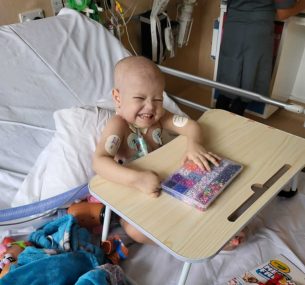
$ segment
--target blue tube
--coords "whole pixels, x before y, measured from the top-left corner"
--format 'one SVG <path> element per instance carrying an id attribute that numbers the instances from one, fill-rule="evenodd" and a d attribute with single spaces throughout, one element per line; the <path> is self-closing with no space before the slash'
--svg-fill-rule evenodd
<path id="1" fill-rule="evenodd" d="M 80 200 L 85 198 L 89 193 L 88 184 L 85 184 L 68 191 L 53 197 L 26 205 L 16 207 L 0 210 L 0 222 L 5 222 L 21 218 L 28 217 L 33 216 L 31 215 L 41 214 L 47 211 L 56 209 L 74 202 L 76 200 Z"/>

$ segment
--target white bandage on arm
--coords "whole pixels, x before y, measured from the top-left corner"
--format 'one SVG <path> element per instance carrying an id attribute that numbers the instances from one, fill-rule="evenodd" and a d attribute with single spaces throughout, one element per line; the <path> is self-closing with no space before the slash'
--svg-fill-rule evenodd
<path id="1" fill-rule="evenodd" d="M 119 149 L 121 143 L 121 139 L 120 138 L 118 135 L 109 135 L 111 136 L 107 137 L 105 144 L 105 149 L 110 155 L 115 156 L 117 153 Z"/>
<path id="2" fill-rule="evenodd" d="M 184 116 L 178 115 L 174 115 L 173 118 L 173 125 L 177 127 L 183 127 L 187 124 L 188 120 L 188 118 Z"/>

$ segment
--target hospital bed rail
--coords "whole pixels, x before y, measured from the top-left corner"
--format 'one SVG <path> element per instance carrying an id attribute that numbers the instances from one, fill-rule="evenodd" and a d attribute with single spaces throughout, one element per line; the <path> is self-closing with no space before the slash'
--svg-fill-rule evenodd
<path id="1" fill-rule="evenodd" d="M 290 112 L 301 114 L 305 114 L 305 110 L 303 106 L 295 104 L 290 104 L 277 100 L 272 99 L 261 95 L 257 93 L 245 90 L 235 87 L 204 78 L 197 76 L 184 72 L 163 66 L 159 65 L 160 70 L 167 74 L 190 81 L 196 83 L 214 88 L 236 95 L 257 101 L 273 105 L 284 109 Z M 202 105 L 189 101 L 190 100 L 180 98 L 176 96 L 170 95 L 173 99 L 180 103 L 201 111 L 205 111 L 209 109 L 208 107 L 202 107 Z"/>

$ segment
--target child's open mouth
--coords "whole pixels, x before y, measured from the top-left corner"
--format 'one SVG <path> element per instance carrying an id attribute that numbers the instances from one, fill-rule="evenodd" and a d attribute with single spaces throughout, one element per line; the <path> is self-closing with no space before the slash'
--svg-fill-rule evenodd
<path id="1" fill-rule="evenodd" d="M 148 114 L 144 113 L 146 114 L 139 114 L 139 117 L 144 120 L 149 120 L 153 118 L 154 117 L 153 114 Z"/>

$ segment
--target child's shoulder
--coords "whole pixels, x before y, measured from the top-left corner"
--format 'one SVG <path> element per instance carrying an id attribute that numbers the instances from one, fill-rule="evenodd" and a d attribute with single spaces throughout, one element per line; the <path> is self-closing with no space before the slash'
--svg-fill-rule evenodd
<path id="1" fill-rule="evenodd" d="M 127 126 L 128 128 L 128 124 L 125 119 L 124 119 L 120 116 L 115 114 L 115 115 L 110 118 L 107 123 L 107 127 L 109 128 L 120 129 L 126 129 Z"/>
<path id="2" fill-rule="evenodd" d="M 121 116 L 117 114 L 115 114 L 108 120 L 110 121 L 127 124 L 126 120 Z"/>

